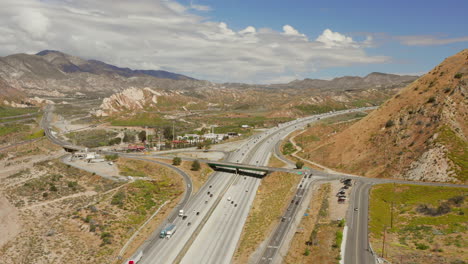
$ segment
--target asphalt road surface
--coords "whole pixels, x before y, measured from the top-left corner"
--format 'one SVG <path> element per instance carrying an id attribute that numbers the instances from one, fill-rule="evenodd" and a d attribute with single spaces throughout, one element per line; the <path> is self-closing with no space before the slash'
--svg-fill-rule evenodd
<path id="1" fill-rule="evenodd" d="M 271 236 L 265 249 L 263 253 L 258 262 L 259 264 L 263 264 L 272 263 L 273 260 L 281 246 L 284 239 L 289 229 L 297 214 L 298 209 L 301 205 L 307 189 L 311 187 L 313 183 L 316 179 L 308 177 L 311 174 L 306 174 L 297 188 L 296 194 L 291 201 L 286 211 L 282 217 L 272 236 Z"/>
<path id="2" fill-rule="evenodd" d="M 222 172 L 214 173 L 196 195 L 190 196 L 192 192 L 192 186 L 189 176 L 175 168 L 184 178 L 187 184 L 184 198 L 166 221 L 178 225 L 177 232 L 169 239 L 159 239 L 158 235 L 161 228 L 155 231 L 152 235 L 140 248 L 143 253 L 143 259 L 138 263 L 171 263 L 175 262 L 190 263 L 230 263 L 246 219 L 260 182 L 260 177 L 245 176 Z M 395 182 L 395 183 L 440 186 L 467 187 L 466 185 L 441 183 L 417 182 L 389 179 L 373 179 L 356 176 L 345 176 L 356 180 L 348 216 L 348 234 L 346 240 L 344 263 L 374 263 L 374 259 L 368 250 L 368 194 L 372 184 Z M 299 119 L 282 124 L 253 137 L 240 146 L 238 150 L 230 154 L 226 161 L 262 166 L 267 163 L 272 151 L 278 151 L 275 145 L 288 134 L 318 119 L 346 113 L 367 110 L 362 108 L 318 115 Z M 289 217 L 293 218 L 297 210 L 296 201 L 284 215 L 285 221 L 280 223 L 272 236 L 260 262 L 265 264 L 274 257 L 290 225 Z M 81 150 L 85 148 L 73 145 L 57 138 L 50 129 L 50 122 L 53 106 L 48 105 L 41 123 L 47 137 L 54 143 L 70 149 Z M 313 170 L 314 176 L 325 176 L 331 179 L 338 179 L 344 176 L 340 174 L 331 174 Z M 184 219 L 177 217 L 178 209 L 183 209 L 188 218 Z M 304 189 L 312 182 L 306 181 L 303 188 L 299 187 L 296 194 L 300 196 Z M 148 161 L 159 163 L 153 160 Z"/>
<path id="3" fill-rule="evenodd" d="M 230 263 L 241 234 L 243 226 L 247 217 L 261 179 L 256 177 L 238 175 L 222 172 L 216 172 L 201 189 L 198 193 L 191 198 L 184 209 L 188 218 L 184 220 L 178 216 L 173 222 L 178 227 L 176 232 L 170 239 L 160 239 L 153 235 L 151 243 L 143 248 L 143 257 L 139 263 L 147 264 L 152 263 L 171 263 L 180 261 L 182 263 Z M 228 157 L 227 161 L 232 162 L 256 165 L 266 165 L 276 143 L 293 131 L 299 129 L 309 123 L 325 117 L 362 110 L 355 110 L 349 110 L 303 118 L 282 124 L 253 137 L 242 145 Z"/>
<path id="4" fill-rule="evenodd" d="M 346 245 L 344 255 L 344 263 L 349 264 L 362 264 L 375 263 L 375 259 L 369 250 L 368 229 L 368 219 L 369 193 L 372 183 L 367 182 L 360 180 L 354 182 L 354 184 L 347 216 L 347 222 L 348 230 L 346 240 Z"/>

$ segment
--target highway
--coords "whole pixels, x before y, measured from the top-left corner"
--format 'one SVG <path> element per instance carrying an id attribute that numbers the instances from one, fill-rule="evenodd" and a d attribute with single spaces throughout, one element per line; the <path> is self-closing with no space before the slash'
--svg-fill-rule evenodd
<path id="1" fill-rule="evenodd" d="M 230 263 L 238 242 L 240 238 L 243 226 L 247 217 L 261 179 L 254 177 L 249 177 L 222 172 L 215 172 L 199 192 L 191 198 L 184 210 L 187 214 L 187 219 L 183 220 L 178 216 L 173 223 L 178 226 L 177 232 L 169 239 L 153 239 L 151 243 L 143 249 L 143 258 L 139 263 L 147 264 L 152 263 L 172 263 L 176 262 L 185 263 Z M 303 118 L 282 124 L 252 137 L 237 150 L 228 157 L 226 161 L 257 165 L 266 165 L 277 142 L 293 131 L 321 118 L 356 111 L 360 111 L 364 109 L 343 111 Z"/>
<path id="2" fill-rule="evenodd" d="M 368 227 L 368 223 L 369 191 L 373 184 L 362 180 L 355 181 L 355 182 L 350 199 L 350 202 L 347 214 L 347 224 L 348 228 L 346 240 L 346 245 L 344 255 L 344 263 L 349 264 L 362 264 L 375 263 L 375 259 L 369 250 Z"/>
<path id="3" fill-rule="evenodd" d="M 261 256 L 257 263 L 262 264 L 272 263 L 274 258 L 275 257 L 283 242 L 284 238 L 288 231 L 297 214 L 298 208 L 300 208 L 302 202 L 306 192 L 313 184 L 316 179 L 308 176 L 312 174 L 306 174 L 301 181 L 297 188 L 295 195 L 288 206 L 287 210 L 283 215 L 278 225 L 268 241 L 268 243 Z"/>
<path id="4" fill-rule="evenodd" d="M 192 188 L 190 177 L 175 167 L 164 163 L 181 174 L 186 182 L 186 191 L 184 197 L 165 223 L 174 223 L 178 226 L 177 231 L 170 239 L 159 239 L 158 235 L 163 226 L 159 227 L 144 244 L 137 250 L 143 252 L 143 257 L 139 263 L 230 263 L 240 237 L 242 229 L 259 185 L 261 181 L 261 177 L 252 177 L 223 172 L 215 172 L 195 195 L 191 196 Z M 344 263 L 374 263 L 373 257 L 368 250 L 368 231 L 367 227 L 368 193 L 373 184 L 393 182 L 397 183 L 439 186 L 446 186 L 467 187 L 466 185 L 423 182 L 414 182 L 390 179 L 373 179 L 357 176 L 338 174 L 332 174 L 314 170 L 310 170 L 314 176 L 309 180 L 305 179 L 303 187 L 299 186 L 295 197 L 300 197 L 318 176 L 326 177 L 331 180 L 345 177 L 354 179 L 356 183 L 351 197 L 352 201 L 347 217 L 348 233 L 346 240 Z M 254 165 L 264 169 L 273 150 L 280 159 L 285 160 L 279 151 L 278 143 L 291 132 L 319 119 L 347 113 L 366 110 L 371 108 L 362 108 L 318 115 L 299 119 L 285 123 L 254 136 L 240 146 L 238 150 L 229 154 L 224 164 Z M 286 221 L 279 224 L 268 242 L 268 247 L 263 253 L 260 263 L 269 263 L 274 257 L 282 243 L 285 235 L 289 229 L 290 222 Z M 49 127 L 53 106 L 47 106 L 41 125 L 50 141 L 69 149 L 83 150 L 83 147 L 72 145 L 55 137 Z M 285 219 L 293 219 L 302 200 L 298 199 L 299 203 L 294 202 L 284 214 Z M 177 216 L 178 209 L 183 209 L 188 217 L 184 220 Z M 119 155 L 146 160 L 152 162 L 157 162 L 132 155 L 119 153 Z"/>

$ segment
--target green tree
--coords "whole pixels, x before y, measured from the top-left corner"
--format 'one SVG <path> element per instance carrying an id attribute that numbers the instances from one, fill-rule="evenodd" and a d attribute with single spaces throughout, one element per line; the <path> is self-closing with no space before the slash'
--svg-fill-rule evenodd
<path id="1" fill-rule="evenodd" d="M 297 169 L 302 169 L 303 165 L 304 167 L 304 162 L 303 162 L 299 160 L 300 161 L 295 162 L 297 163 L 295 164 Z"/>
<path id="2" fill-rule="evenodd" d="M 138 136 L 139 140 L 142 142 L 146 141 L 147 138 L 146 131 L 144 130 L 140 132 L 139 131 Z"/>
<path id="3" fill-rule="evenodd" d="M 201 166 L 198 160 L 194 160 L 196 161 L 193 161 L 191 168 L 192 171 L 199 171 L 201 168 Z"/>
<path id="4" fill-rule="evenodd" d="M 171 127 L 164 127 L 163 134 L 165 139 L 172 140 L 173 140 L 173 135 Z"/>
<path id="5" fill-rule="evenodd" d="M 127 131 L 124 133 L 123 142 L 127 143 L 132 142 L 133 142 L 131 135 Z"/>
<path id="6" fill-rule="evenodd" d="M 179 157 L 174 157 L 172 161 L 172 164 L 176 166 L 180 165 L 181 163 L 181 158 Z"/>

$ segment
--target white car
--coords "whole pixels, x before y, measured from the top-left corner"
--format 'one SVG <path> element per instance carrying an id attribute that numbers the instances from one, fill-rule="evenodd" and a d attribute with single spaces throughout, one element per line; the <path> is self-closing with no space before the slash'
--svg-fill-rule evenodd
<path id="1" fill-rule="evenodd" d="M 228 196 L 227 201 L 231 201 L 231 197 L 229 197 Z"/>

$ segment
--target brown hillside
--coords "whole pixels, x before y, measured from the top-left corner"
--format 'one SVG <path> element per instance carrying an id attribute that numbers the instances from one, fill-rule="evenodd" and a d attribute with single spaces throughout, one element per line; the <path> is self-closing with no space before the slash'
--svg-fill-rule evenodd
<path id="1" fill-rule="evenodd" d="M 341 163 L 339 170 L 372 177 L 399 177 L 413 180 L 434 181 L 457 181 L 466 182 L 468 178 L 467 166 L 468 162 L 467 143 L 467 116 L 468 48 L 447 59 L 428 73 L 403 89 L 380 107 L 364 118 L 343 131 L 306 150 L 305 157 L 324 157 L 325 165 L 336 168 Z"/>

